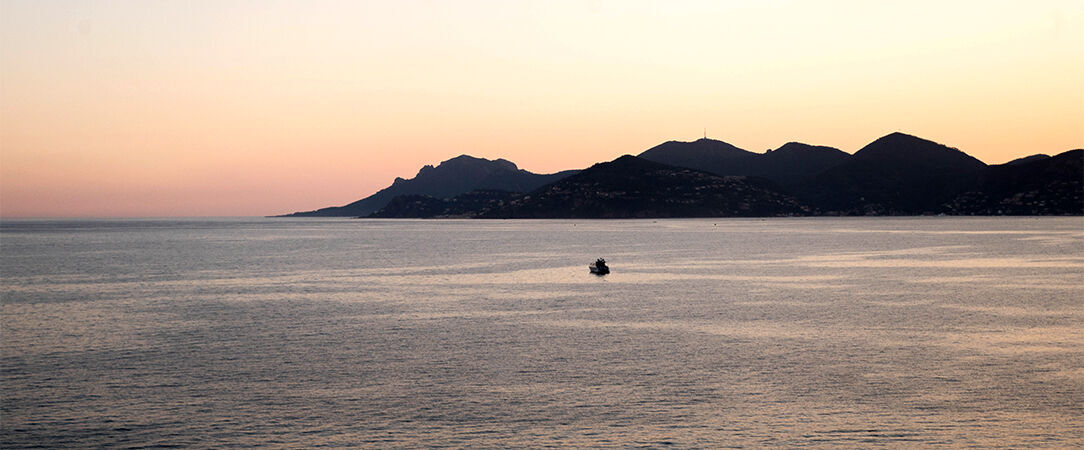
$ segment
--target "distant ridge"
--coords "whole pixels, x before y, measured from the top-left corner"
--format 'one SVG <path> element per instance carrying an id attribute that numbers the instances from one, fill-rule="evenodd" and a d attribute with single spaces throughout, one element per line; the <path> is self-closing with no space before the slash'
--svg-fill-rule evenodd
<path id="1" fill-rule="evenodd" d="M 463 155 L 423 169 L 411 180 L 397 179 L 390 187 L 349 205 L 291 215 L 296 216 L 536 218 L 739 217 L 794 215 L 1084 215 L 1084 150 L 1073 150 L 1052 156 L 1037 154 L 991 167 L 958 149 L 898 131 L 878 138 L 851 155 L 834 148 L 793 142 L 757 155 L 721 141 L 703 138 L 692 142 L 669 141 L 642 152 L 640 157 L 628 155 L 581 170 L 547 175 L 531 174 L 502 159 L 492 161 Z"/>
<path id="2" fill-rule="evenodd" d="M 1016 159 L 1008 162 L 1002 165 L 1017 165 L 1029 163 L 1050 158 L 1050 156 L 1045 154 L 1036 154 Z"/>
<path id="3" fill-rule="evenodd" d="M 382 208 L 396 196 L 405 195 L 419 195 L 437 198 L 447 198 L 478 189 L 484 189 L 514 192 L 528 192 L 540 186 L 565 177 L 576 172 L 572 170 L 545 175 L 536 174 L 520 169 L 513 163 L 503 159 L 491 160 L 464 155 L 441 162 L 438 166 L 427 165 L 421 168 L 413 179 L 396 178 L 392 185 L 358 201 L 343 206 L 322 208 L 318 210 L 288 214 L 280 217 L 353 217 L 366 216 Z"/>
<path id="4" fill-rule="evenodd" d="M 851 156 L 836 148 L 824 146 L 817 146 L 794 142 L 789 142 L 778 148 L 758 157 L 756 166 L 748 175 L 761 176 L 788 186 L 801 182 L 812 176 L 843 163 Z"/>
<path id="5" fill-rule="evenodd" d="M 733 176 L 725 177 L 690 169 L 664 165 L 626 154 L 610 162 L 599 163 L 578 173 L 528 193 L 509 197 L 499 193 L 477 191 L 446 200 L 408 196 L 399 197 L 382 210 L 374 213 L 373 217 L 470 217 L 493 218 L 654 218 L 677 217 L 749 217 L 802 215 L 810 213 L 792 197 L 782 192 L 775 183 L 765 179 Z M 461 207 L 474 204 L 475 209 Z"/>
<path id="6" fill-rule="evenodd" d="M 640 153 L 638 157 L 646 160 L 668 165 L 704 171 L 719 175 L 748 175 L 757 156 L 753 153 L 722 141 L 706 138 L 702 138 L 692 142 L 668 141 Z"/>
<path id="7" fill-rule="evenodd" d="M 958 196 L 946 205 L 948 213 L 987 215 L 1041 215 L 1084 214 L 1084 149 L 1076 149 L 1050 157 L 1028 157 L 991 167 L 982 173 L 974 187 Z"/>
<path id="8" fill-rule="evenodd" d="M 665 165 L 630 155 L 626 155 L 609 162 L 600 163 L 567 178 L 541 188 L 500 208 L 484 213 L 480 217 L 503 218 L 654 218 L 677 217 L 751 217 L 800 215 L 808 213 L 798 201 L 782 192 L 775 183 L 764 179 L 744 177 L 726 177 L 695 170 Z"/>
<path id="9" fill-rule="evenodd" d="M 691 142 L 668 141 L 641 153 L 640 157 L 654 162 L 705 171 L 719 175 L 754 176 L 764 177 L 783 185 L 791 185 L 802 181 L 809 177 L 841 163 L 851 156 L 846 153 L 833 147 L 815 146 L 791 141 L 777 149 L 761 154 L 750 152 L 721 141 L 704 138 Z"/>
<path id="10" fill-rule="evenodd" d="M 794 188 L 798 196 L 808 203 L 817 205 L 819 209 L 845 215 L 914 215 L 940 212 L 942 204 L 968 189 L 977 182 L 980 171 L 986 167 L 984 163 L 954 148 L 902 133 L 891 133 L 872 142 L 861 149 L 845 162 L 821 173 Z"/>
<path id="11" fill-rule="evenodd" d="M 875 140 L 861 149 L 853 155 L 853 160 L 873 161 L 879 164 L 899 164 L 930 169 L 966 170 L 976 170 L 986 166 L 983 162 L 955 148 L 911 135 L 898 132 L 894 132 Z"/>

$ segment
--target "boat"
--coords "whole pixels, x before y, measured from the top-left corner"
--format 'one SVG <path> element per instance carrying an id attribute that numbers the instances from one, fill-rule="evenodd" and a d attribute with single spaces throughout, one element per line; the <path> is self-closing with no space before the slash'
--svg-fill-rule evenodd
<path id="1" fill-rule="evenodd" d="M 599 258 L 597 261 L 589 265 L 590 272 L 594 274 L 600 275 L 604 275 L 610 272 L 605 260 L 603 258 Z"/>

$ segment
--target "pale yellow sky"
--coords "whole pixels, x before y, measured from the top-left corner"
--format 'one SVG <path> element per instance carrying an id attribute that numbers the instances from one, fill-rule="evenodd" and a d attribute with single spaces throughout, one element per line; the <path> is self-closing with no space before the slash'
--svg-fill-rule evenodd
<path id="1" fill-rule="evenodd" d="M 267 215 L 348 203 L 388 185 L 395 176 L 412 177 L 419 167 L 463 154 L 508 159 L 535 173 L 580 168 L 627 153 L 634 154 L 666 140 L 693 140 L 706 128 L 709 136 L 758 153 L 790 141 L 833 146 L 852 153 L 877 137 L 898 130 L 957 147 L 990 164 L 1036 153 L 1052 154 L 1084 146 L 1084 2 L 1078 1 L 783 1 L 727 2 L 558 1 L 428 2 L 51 1 L 0 1 L 0 216 L 92 216 Z"/>

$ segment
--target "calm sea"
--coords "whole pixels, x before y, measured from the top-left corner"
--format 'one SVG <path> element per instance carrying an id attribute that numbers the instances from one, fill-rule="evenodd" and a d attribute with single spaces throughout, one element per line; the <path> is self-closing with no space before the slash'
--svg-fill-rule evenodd
<path id="1" fill-rule="evenodd" d="M 291 219 L 4 221 L 0 226 L 2 321 L 0 447 L 179 446 L 453 446 L 861 446 L 1084 446 L 1084 218 L 1071 218 L 852 218 L 589 221 L 411 221 Z M 587 263 L 605 256 L 613 272 L 603 278 L 588 273 Z"/>

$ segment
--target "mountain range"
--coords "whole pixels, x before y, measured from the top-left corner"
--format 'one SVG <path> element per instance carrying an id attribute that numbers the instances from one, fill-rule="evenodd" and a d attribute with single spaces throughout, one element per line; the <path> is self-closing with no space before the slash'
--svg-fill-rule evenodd
<path id="1" fill-rule="evenodd" d="M 390 186 L 364 198 L 343 206 L 327 207 L 311 211 L 288 214 L 283 217 L 355 217 L 366 216 L 384 207 L 396 197 L 404 195 L 421 195 L 439 198 L 452 197 L 475 190 L 495 190 L 513 192 L 528 192 L 549 183 L 566 177 L 576 172 L 572 170 L 549 174 L 536 174 L 520 169 L 513 163 L 503 159 L 491 160 L 464 155 L 441 162 L 438 166 L 426 165 L 420 169 L 417 175 L 411 179 L 396 178 Z"/>
<path id="2" fill-rule="evenodd" d="M 477 216 L 492 218 L 609 218 L 724 217 L 779 216 L 809 213 L 794 197 L 787 194 L 774 183 L 762 178 L 738 176 L 721 176 L 702 171 L 665 165 L 630 155 L 625 155 L 610 162 L 600 163 L 566 178 L 482 212 Z"/>
<path id="3" fill-rule="evenodd" d="M 752 176 L 766 178 L 784 186 L 792 185 L 846 161 L 851 155 L 833 147 L 816 146 L 795 142 L 790 142 L 774 150 L 769 150 L 762 154 L 750 152 L 721 141 L 704 138 L 691 142 L 669 141 L 640 153 L 639 157 L 652 161 L 673 166 L 691 168 L 721 175 Z"/>
<path id="4" fill-rule="evenodd" d="M 493 161 L 462 155 L 435 166 L 425 166 L 413 180 L 396 179 L 392 186 L 349 205 L 299 213 L 290 216 L 544 218 L 701 217 L 819 215 L 915 215 L 930 214 L 975 215 L 1084 214 L 1084 150 L 1073 150 L 1055 156 L 1033 155 L 992 167 L 957 149 L 904 133 L 893 133 L 875 140 L 852 155 L 834 148 L 792 142 L 758 155 L 721 141 L 704 138 L 691 142 L 668 141 L 634 156 L 628 155 L 584 169 L 541 175 L 530 173 L 503 159 Z"/>

